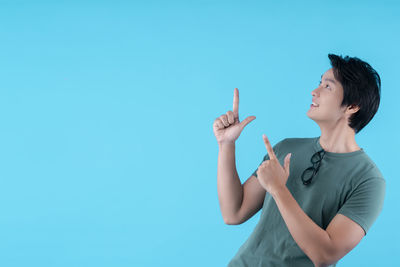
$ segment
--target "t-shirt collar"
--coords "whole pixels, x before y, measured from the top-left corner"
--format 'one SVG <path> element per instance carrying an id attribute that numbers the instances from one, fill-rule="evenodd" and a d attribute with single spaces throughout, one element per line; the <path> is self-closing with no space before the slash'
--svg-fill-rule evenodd
<path id="1" fill-rule="evenodd" d="M 345 153 L 337 153 L 329 152 L 324 150 L 325 152 L 325 156 L 334 157 L 348 157 L 357 155 L 365 153 L 362 147 L 361 149 L 356 151 Z M 314 138 L 314 149 L 317 151 L 323 150 L 322 146 L 320 144 L 319 139 L 320 141 L 320 136 Z"/>

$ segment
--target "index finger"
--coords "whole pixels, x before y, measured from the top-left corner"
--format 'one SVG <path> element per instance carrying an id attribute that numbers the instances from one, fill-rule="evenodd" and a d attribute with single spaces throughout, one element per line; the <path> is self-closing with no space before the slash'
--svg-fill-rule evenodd
<path id="1" fill-rule="evenodd" d="M 269 157 L 271 158 L 269 159 L 276 159 L 276 156 L 270 143 L 266 135 L 264 133 L 263 135 L 264 143 L 265 143 Z"/>
<path id="2" fill-rule="evenodd" d="M 233 107 L 233 112 L 235 117 L 238 118 L 239 102 L 239 93 L 237 88 L 234 89 Z"/>

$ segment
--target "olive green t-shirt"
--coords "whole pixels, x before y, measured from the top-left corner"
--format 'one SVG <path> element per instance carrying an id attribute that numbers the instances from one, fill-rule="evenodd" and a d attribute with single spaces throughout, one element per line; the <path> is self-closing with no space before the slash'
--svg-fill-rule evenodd
<path id="1" fill-rule="evenodd" d="M 372 160 L 363 149 L 348 153 L 334 153 L 325 151 L 319 170 L 310 184 L 304 185 L 300 176 L 305 169 L 312 166 L 311 158 L 314 153 L 322 149 L 317 136 L 313 138 L 287 138 L 277 143 L 273 149 L 281 165 L 283 166 L 285 157 L 288 153 L 292 153 L 290 161 L 290 173 L 286 184 L 289 190 L 303 211 L 318 225 L 325 230 L 335 215 L 339 213 L 345 215 L 361 226 L 366 234 L 382 210 L 384 201 L 386 184 L 382 174 Z M 291 235 L 272 196 L 267 191 L 258 223 L 250 236 L 238 250 L 236 254 L 228 263 L 228 267 L 283 267 L 287 266 L 306 267 L 314 267 L 313 263 L 297 244 Z M 261 163 L 269 158 L 267 153 Z M 258 167 L 253 174 L 256 178 Z"/>

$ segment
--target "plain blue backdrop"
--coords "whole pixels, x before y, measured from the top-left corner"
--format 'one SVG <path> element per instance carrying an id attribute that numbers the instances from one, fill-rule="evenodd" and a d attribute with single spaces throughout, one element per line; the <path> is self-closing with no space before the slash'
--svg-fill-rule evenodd
<path id="1" fill-rule="evenodd" d="M 225 225 L 220 212 L 217 190 L 217 167 L 218 147 L 212 128 L 213 120 L 232 109 L 234 87 L 240 88 L 240 120 L 252 115 L 257 117 L 242 132 L 236 144 L 236 165 L 241 181 L 245 181 L 258 166 L 267 152 L 261 136 L 265 132 L 273 145 L 287 137 L 315 137 L 320 135 L 319 126 L 306 115 L 312 100 L 311 92 L 318 85 L 321 75 L 330 67 L 328 53 L 356 56 L 370 63 L 381 74 L 382 90 L 380 107 L 374 118 L 356 137 L 356 141 L 375 162 L 386 179 L 387 189 L 383 210 L 365 238 L 339 262 L 338 266 L 395 266 L 400 248 L 398 195 L 399 181 L 397 172 L 399 141 L 399 53 L 400 4 L 394 1 L 219 1 L 0 1 L 0 266 L 97 266 L 225 266 L 249 236 L 258 221 L 260 212 L 242 225 Z"/>

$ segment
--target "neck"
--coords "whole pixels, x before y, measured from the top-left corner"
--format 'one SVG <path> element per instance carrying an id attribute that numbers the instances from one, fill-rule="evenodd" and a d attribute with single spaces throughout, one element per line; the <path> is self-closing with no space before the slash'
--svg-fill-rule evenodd
<path id="1" fill-rule="evenodd" d="M 347 125 L 338 126 L 340 125 L 336 125 L 329 127 L 327 126 L 321 127 L 321 136 L 319 141 L 321 146 L 325 151 L 335 153 L 347 153 L 356 151 L 361 149 L 357 144 L 355 138 L 355 131 Z"/>

